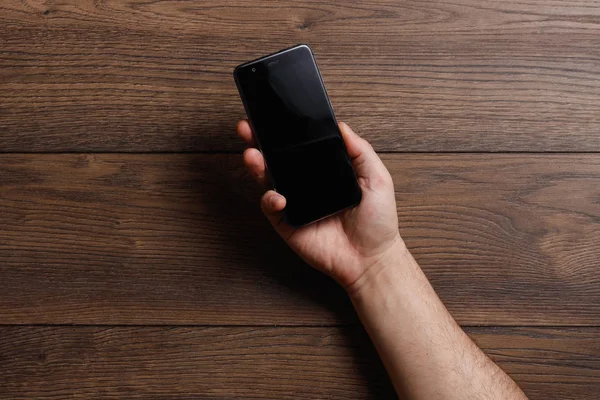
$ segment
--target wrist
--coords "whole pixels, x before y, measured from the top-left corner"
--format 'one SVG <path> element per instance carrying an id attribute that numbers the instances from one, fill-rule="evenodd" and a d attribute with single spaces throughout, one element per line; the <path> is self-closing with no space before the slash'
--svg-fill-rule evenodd
<path id="1" fill-rule="evenodd" d="M 345 289 L 353 303 L 360 302 L 361 298 L 369 297 L 371 293 L 385 291 L 389 286 L 397 287 L 399 282 L 405 282 L 408 276 L 414 274 L 414 267 L 418 268 L 412 256 L 399 235 L 394 242 L 378 259 L 375 263 L 367 266 L 362 274 L 350 285 Z"/>

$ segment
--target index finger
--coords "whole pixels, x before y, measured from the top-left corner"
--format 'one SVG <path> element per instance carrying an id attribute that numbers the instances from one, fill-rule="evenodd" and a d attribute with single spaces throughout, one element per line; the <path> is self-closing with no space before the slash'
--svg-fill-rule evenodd
<path id="1" fill-rule="evenodd" d="M 248 121 L 244 119 L 238 122 L 236 129 L 238 135 L 248 146 L 253 147 L 257 147 L 252 130 Z"/>

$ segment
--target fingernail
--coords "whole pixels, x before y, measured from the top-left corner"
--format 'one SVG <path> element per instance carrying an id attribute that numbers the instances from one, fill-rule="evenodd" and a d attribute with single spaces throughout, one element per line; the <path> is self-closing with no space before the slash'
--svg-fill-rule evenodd
<path id="1" fill-rule="evenodd" d="M 270 203 L 273 208 L 277 207 L 277 205 L 281 197 L 280 195 L 276 194 L 275 194 L 271 197 L 270 202 Z"/>

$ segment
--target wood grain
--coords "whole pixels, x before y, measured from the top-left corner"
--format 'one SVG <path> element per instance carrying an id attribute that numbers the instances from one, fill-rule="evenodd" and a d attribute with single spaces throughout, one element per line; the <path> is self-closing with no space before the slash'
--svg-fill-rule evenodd
<path id="1" fill-rule="evenodd" d="M 5 0 L 0 7 L 0 152 L 113 151 L 233 151 L 242 147 L 233 137 L 233 125 L 244 113 L 230 74 L 235 64 L 303 41 L 314 48 L 338 116 L 364 134 L 381 151 L 491 151 L 495 152 L 600 151 L 600 2 L 596 0 L 511 0 L 493 3 L 479 0 L 428 1 L 414 0 L 343 1 L 228 1 L 143 1 L 125 0 L 52 2 Z"/>
<path id="2" fill-rule="evenodd" d="M 297 328 L 89 327 L 0 327 L 0 396 L 11 399 L 116 398 L 153 399 L 175 398 L 182 399 L 307 399 L 324 398 L 347 399 L 386 399 L 395 398 L 387 377 L 366 334 L 359 328 Z M 532 400 L 595 400 L 600 387 L 600 331 L 596 328 L 555 329 L 549 328 L 470 328 L 466 332 L 520 384 Z"/>
<path id="3" fill-rule="evenodd" d="M 600 0 L 511 0 L 493 3 L 480 0 L 276 1 L 125 0 L 75 1 L 4 0 L 0 8 L 0 399 L 122 398 L 145 399 L 371 399 L 394 398 L 393 390 L 342 289 L 298 260 L 272 232 L 257 208 L 259 193 L 243 172 L 238 154 L 76 154 L 97 153 L 239 152 L 243 146 L 234 136 L 234 123 L 244 115 L 231 75 L 234 65 L 299 42 L 313 46 L 337 115 L 370 140 L 383 157 L 394 178 L 402 235 L 452 313 L 466 329 L 470 336 L 535 399 L 597 400 L 600 386 L 600 154 L 457 154 L 467 152 L 600 152 Z M 414 154 L 410 152 L 446 152 L 451 154 Z"/>
<path id="4" fill-rule="evenodd" d="M 344 293 L 331 282 L 299 261 L 271 231 L 258 209 L 259 192 L 243 172 L 239 155 L 138 155 L 99 154 L 93 155 L 4 155 L 0 160 L 0 322 L 15 324 L 280 324 L 284 325 L 356 323 L 356 319 Z M 600 321 L 600 205 L 600 155 L 420 155 L 390 154 L 383 157 L 394 178 L 402 236 L 458 322 L 469 325 L 598 325 Z"/>

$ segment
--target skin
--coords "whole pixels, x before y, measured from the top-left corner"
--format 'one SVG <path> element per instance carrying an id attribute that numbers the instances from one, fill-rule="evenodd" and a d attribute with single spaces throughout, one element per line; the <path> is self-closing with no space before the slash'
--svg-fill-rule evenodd
<path id="1" fill-rule="evenodd" d="M 282 213 L 286 204 L 286 198 L 272 190 L 267 190 L 261 200 L 262 210 L 275 229 L 293 250 L 310 265 L 334 278 L 348 293 L 356 310 L 380 355 L 397 392 L 402 398 L 420 400 L 511 399 L 528 399 L 513 381 L 475 345 L 454 320 L 441 301 L 405 245 L 399 233 L 393 181 L 388 171 L 369 143 L 357 135 L 343 122 L 339 126 L 364 196 L 359 206 L 297 230 L 283 222 Z M 237 124 L 238 135 L 249 145 L 243 155 L 244 164 L 260 185 L 268 187 L 264 158 L 257 148 L 249 123 L 244 120 Z"/>

